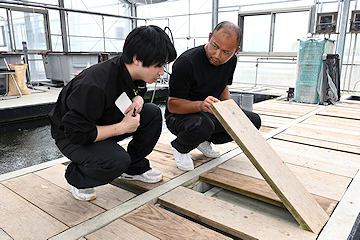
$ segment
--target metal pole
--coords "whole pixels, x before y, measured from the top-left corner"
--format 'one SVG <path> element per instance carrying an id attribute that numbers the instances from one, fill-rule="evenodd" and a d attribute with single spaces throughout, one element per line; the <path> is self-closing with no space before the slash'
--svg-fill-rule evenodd
<path id="1" fill-rule="evenodd" d="M 61 33 L 62 39 L 63 51 L 68 52 L 69 50 L 68 45 L 69 47 L 68 40 L 67 27 L 66 23 L 66 19 L 65 11 L 63 10 L 59 10 L 60 17 Z M 60 8 L 64 8 L 64 1 L 62 0 L 58 0 L 59 6 Z"/>
<path id="2" fill-rule="evenodd" d="M 131 20 L 132 23 L 131 28 L 132 26 L 132 30 L 136 28 L 137 26 L 137 20 L 136 18 L 137 14 L 137 10 L 136 5 L 135 3 L 131 3 L 131 17 L 133 17 L 135 18 Z"/>
<path id="3" fill-rule="evenodd" d="M 343 59 L 345 43 L 346 34 L 346 30 L 348 22 L 348 19 L 350 7 L 350 0 L 344 0 L 343 2 L 343 6 L 341 14 L 341 18 L 339 30 L 339 35 L 337 47 L 336 51 L 339 56 L 339 73 L 341 77 L 341 72 Z M 350 78 L 349 81 L 351 80 Z"/>
<path id="4" fill-rule="evenodd" d="M 212 3 L 212 31 L 215 28 L 218 23 L 218 12 L 219 0 L 213 0 Z"/>

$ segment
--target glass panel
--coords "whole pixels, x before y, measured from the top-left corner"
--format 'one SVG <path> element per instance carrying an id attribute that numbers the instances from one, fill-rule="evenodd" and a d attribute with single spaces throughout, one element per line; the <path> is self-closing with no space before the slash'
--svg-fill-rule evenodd
<path id="1" fill-rule="evenodd" d="M 276 14 L 275 27 L 274 41 L 274 45 L 273 52 L 297 52 L 298 50 L 299 43 L 297 39 L 306 39 L 308 28 L 309 12 L 307 11 L 304 12 L 280 13 Z"/>
<path id="2" fill-rule="evenodd" d="M 209 34 L 212 30 L 212 15 L 210 14 L 202 14 L 200 15 L 195 15 L 191 16 L 190 23 L 190 36 L 193 37 L 204 37 L 208 38 L 209 36 Z"/>
<path id="3" fill-rule="evenodd" d="M 127 35 L 130 31 L 130 20 L 121 18 L 105 17 L 104 18 L 104 24 L 105 34 L 106 38 L 114 38 L 125 39 Z"/>
<path id="4" fill-rule="evenodd" d="M 16 49 L 23 49 L 22 42 L 25 41 L 27 42 L 27 48 L 30 50 L 46 50 L 47 48 L 45 27 L 44 18 L 43 14 L 37 13 L 26 12 L 12 11 L 12 16 Z"/>
<path id="5" fill-rule="evenodd" d="M 116 52 L 116 53 L 124 51 L 123 50 L 124 40 L 114 39 L 107 39 L 105 40 L 106 48 L 106 52 L 110 52 L 112 53 Z"/>
<path id="6" fill-rule="evenodd" d="M 78 37 L 71 37 L 70 40 L 70 47 L 71 45 L 70 51 L 75 52 L 81 52 L 79 51 L 86 52 L 91 52 L 104 51 L 104 47 L 103 38 L 96 38 Z"/>
<path id="7" fill-rule="evenodd" d="M 6 9 L 0 9 L 0 51 L 11 51 L 11 47 L 9 35 L 9 29 L 7 19 Z"/>
<path id="8" fill-rule="evenodd" d="M 126 12 L 128 8 L 128 4 L 126 4 L 118 0 L 101 0 L 101 3 L 97 0 L 88 0 L 86 1 L 64 1 L 64 7 L 73 9 L 82 10 L 86 11 L 103 13 L 119 15 L 129 15 Z"/>
<path id="9" fill-rule="evenodd" d="M 219 22 L 225 21 L 229 21 L 237 25 L 238 25 L 238 12 L 236 11 L 234 12 L 219 12 L 218 19 Z"/>
<path id="10" fill-rule="evenodd" d="M 98 15 L 82 14 L 80 13 L 68 12 L 68 21 L 69 35 L 78 36 L 76 37 L 83 36 L 102 37 L 103 35 L 102 24 L 102 17 Z"/>
<path id="11" fill-rule="evenodd" d="M 153 4 L 146 4 L 137 6 L 137 17 L 142 18 L 162 17 L 166 16 L 170 16 L 188 14 L 189 12 L 189 0 L 181 0 L 177 1 L 167 1 L 159 3 Z M 194 1 L 192 2 L 196 2 L 198 1 Z"/>
<path id="12" fill-rule="evenodd" d="M 243 41 L 243 52 L 268 52 L 269 48 L 270 29 L 271 23 L 271 15 L 261 15 L 259 16 L 248 16 L 244 17 Z"/>
<path id="13" fill-rule="evenodd" d="M 42 57 L 42 55 L 33 54 L 29 54 L 29 65 L 30 79 L 31 81 L 44 80 L 46 79 L 45 71 L 43 62 Z"/>
<path id="14" fill-rule="evenodd" d="M 62 37 L 63 36 L 59 35 L 52 34 L 51 37 L 52 47 L 52 51 L 63 51 L 62 41 Z"/>
<path id="15" fill-rule="evenodd" d="M 202 1 L 196 0 L 198 1 L 189 1 L 190 3 L 190 12 L 191 14 L 198 13 L 207 13 L 212 12 L 212 3 L 208 3 L 210 2 L 207 0 L 200 0 Z"/>

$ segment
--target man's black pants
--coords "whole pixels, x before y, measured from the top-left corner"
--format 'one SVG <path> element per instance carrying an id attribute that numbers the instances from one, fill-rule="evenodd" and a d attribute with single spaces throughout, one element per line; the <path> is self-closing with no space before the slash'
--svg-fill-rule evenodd
<path id="1" fill-rule="evenodd" d="M 187 153 L 194 149 L 201 143 L 205 141 L 211 142 L 215 144 L 220 144 L 229 142 L 233 140 L 218 120 L 213 114 L 207 112 L 203 112 L 188 114 L 172 114 L 167 111 L 166 118 L 166 123 L 168 128 L 170 132 L 178 137 L 170 143 L 175 149 L 181 153 Z M 261 125 L 261 120 L 258 114 L 242 109 L 242 110 L 255 126 L 258 130 Z"/>
<path id="2" fill-rule="evenodd" d="M 140 114 L 140 125 L 134 133 L 123 135 L 86 145 L 78 145 L 70 143 L 67 139 L 56 140 L 56 144 L 60 150 L 72 162 L 68 165 L 65 176 L 70 185 L 80 189 L 98 186 L 106 184 L 118 177 L 124 172 L 131 175 L 141 174 L 151 169 L 149 162 L 146 156 L 151 153 L 160 136 L 162 127 L 162 116 L 161 111 L 155 104 L 145 103 Z M 128 145 L 127 151 L 116 143 L 130 136 L 134 136 Z"/>

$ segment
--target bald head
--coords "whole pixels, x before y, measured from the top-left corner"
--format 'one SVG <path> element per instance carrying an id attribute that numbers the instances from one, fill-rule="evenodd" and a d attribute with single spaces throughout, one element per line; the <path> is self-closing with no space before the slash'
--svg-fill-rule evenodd
<path id="1" fill-rule="evenodd" d="M 215 28 L 214 27 L 213 34 L 222 29 L 223 29 L 228 31 L 223 31 L 225 32 L 230 35 L 228 36 L 231 37 L 234 35 L 235 35 L 237 40 L 238 46 L 240 45 L 241 37 L 240 28 L 236 25 L 228 21 L 222 21 L 224 22 L 220 22 Z"/>

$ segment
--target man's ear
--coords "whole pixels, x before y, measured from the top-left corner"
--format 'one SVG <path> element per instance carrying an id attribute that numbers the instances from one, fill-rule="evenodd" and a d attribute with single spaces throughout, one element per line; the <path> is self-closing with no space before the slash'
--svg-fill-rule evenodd
<path id="1" fill-rule="evenodd" d="M 209 35 L 209 39 L 208 40 L 210 41 L 212 34 L 210 31 Z"/>
<path id="2" fill-rule="evenodd" d="M 137 60 L 137 56 L 135 54 L 133 57 L 133 63 L 138 66 L 139 64 L 139 60 Z"/>
<path id="3" fill-rule="evenodd" d="M 239 48 L 235 51 L 234 55 L 235 54 L 240 50 L 240 47 L 237 47 Z"/>

